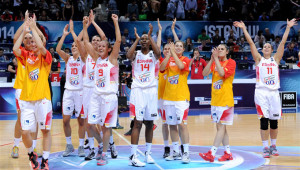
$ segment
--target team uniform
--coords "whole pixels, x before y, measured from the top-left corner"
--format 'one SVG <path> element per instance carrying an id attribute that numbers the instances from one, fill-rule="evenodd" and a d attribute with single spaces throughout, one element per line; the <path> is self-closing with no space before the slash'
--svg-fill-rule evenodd
<path id="1" fill-rule="evenodd" d="M 260 62 L 256 67 L 256 81 L 255 98 L 255 102 L 259 119 L 263 116 L 272 120 L 276 120 L 280 119 L 282 114 L 281 109 L 281 104 L 278 90 L 280 87 L 279 70 L 278 65 L 273 57 L 266 59 L 262 57 Z"/>
<path id="2" fill-rule="evenodd" d="M 19 104 L 21 92 L 23 87 L 23 83 L 25 75 L 25 67 L 23 63 L 22 63 L 20 58 L 16 57 L 17 59 L 17 63 L 18 65 L 16 73 L 16 77 L 15 82 L 13 88 L 16 89 L 15 93 L 15 97 L 17 110 L 20 110 L 20 108 Z M 19 48 L 25 50 L 24 46 Z"/>
<path id="3" fill-rule="evenodd" d="M 159 72 L 158 78 L 159 76 L 158 85 L 158 111 L 161 117 L 164 124 L 166 123 L 166 119 L 165 110 L 163 104 L 164 100 L 162 99 L 163 97 L 164 92 L 166 83 L 167 76 L 167 72 L 165 71 L 163 72 Z M 165 59 L 161 57 L 160 60 L 160 64 Z"/>
<path id="4" fill-rule="evenodd" d="M 103 59 L 99 57 L 96 62 L 95 71 L 95 82 L 94 91 L 91 97 L 90 101 L 88 117 L 88 124 L 99 124 L 106 127 L 115 127 L 117 122 L 118 100 L 117 95 L 118 89 L 118 85 L 119 67 L 114 65 L 109 61 L 109 57 Z"/>
<path id="5" fill-rule="evenodd" d="M 157 87 L 158 83 L 159 61 L 155 57 L 153 51 L 151 51 L 146 55 L 141 52 L 143 51 L 138 50 L 135 58 L 132 63 L 132 70 L 133 80 L 131 88 L 130 101 L 130 119 L 134 119 L 135 116 L 138 121 L 148 120 L 146 121 L 157 120 L 158 118 L 158 111 L 157 107 L 158 101 L 158 97 L 157 99 L 158 94 Z"/>
<path id="6" fill-rule="evenodd" d="M 79 56 L 76 60 L 73 56 L 70 56 L 66 64 L 66 78 L 65 89 L 63 97 L 63 114 L 66 115 L 72 115 L 73 113 L 74 107 L 75 109 L 75 116 L 78 117 L 80 113 L 81 118 L 86 118 L 86 116 L 84 113 L 82 104 L 83 96 L 83 68 L 85 64 Z"/>
<path id="7" fill-rule="evenodd" d="M 94 69 L 96 64 L 95 62 L 89 54 L 86 59 L 86 61 L 85 65 L 83 69 L 84 70 L 83 75 L 83 102 L 84 114 L 88 114 L 88 110 L 91 97 L 93 93 L 93 91 L 95 84 L 94 78 L 95 76 Z"/>
<path id="8" fill-rule="evenodd" d="M 187 57 L 183 56 L 179 58 L 182 62 L 184 65 L 184 67 L 181 71 L 177 66 L 173 57 L 170 58 L 165 70 L 167 77 L 164 94 L 163 93 L 164 106 L 166 114 L 166 120 L 167 124 L 171 125 L 175 125 L 180 124 L 183 120 L 184 124 L 187 124 L 187 119 L 189 108 L 190 94 L 189 89 L 187 84 L 187 80 L 189 72 L 189 61 L 190 61 Z"/>
<path id="9" fill-rule="evenodd" d="M 40 54 L 38 56 L 34 56 L 34 53 L 30 51 L 26 51 L 25 49 L 21 49 L 21 54 L 19 58 L 21 63 L 23 63 L 25 67 L 23 86 L 21 93 L 19 102 L 21 111 L 21 125 L 23 130 L 29 130 L 36 131 L 36 123 L 37 121 L 40 129 L 44 129 L 51 130 L 52 114 L 52 108 L 50 90 L 49 86 L 48 81 L 49 74 L 51 69 L 52 57 L 48 50 L 45 57 Z"/>
<path id="10" fill-rule="evenodd" d="M 212 63 L 211 67 L 211 71 L 213 75 L 212 79 L 211 106 L 211 117 L 213 121 L 214 122 L 218 123 L 220 122 L 225 125 L 232 125 L 233 121 L 234 111 L 234 100 L 233 96 L 232 83 L 234 78 L 236 65 L 235 61 L 231 59 L 229 59 L 225 61 L 220 61 L 220 63 L 225 73 L 223 77 L 221 77 L 217 71 L 215 62 Z"/>

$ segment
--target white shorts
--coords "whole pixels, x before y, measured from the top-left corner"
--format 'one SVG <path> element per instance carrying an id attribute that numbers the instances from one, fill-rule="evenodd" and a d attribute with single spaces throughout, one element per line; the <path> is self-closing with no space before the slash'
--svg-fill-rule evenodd
<path id="1" fill-rule="evenodd" d="M 168 125 L 177 125 L 182 123 L 183 120 L 184 124 L 187 124 L 187 120 L 189 109 L 189 105 L 190 107 L 189 101 L 169 101 L 165 100 L 164 103 L 164 107 L 166 115 L 166 121 Z"/>
<path id="2" fill-rule="evenodd" d="M 211 106 L 211 117 L 213 121 L 213 122 L 217 123 L 221 122 L 221 124 L 226 125 L 232 125 L 233 123 L 234 111 L 234 107 L 230 107 L 226 106 L 225 107 L 219 106 Z"/>
<path id="3" fill-rule="evenodd" d="M 282 115 L 281 104 L 279 93 L 279 91 L 277 90 L 258 89 L 255 89 L 255 94 L 254 98 L 258 116 L 259 119 L 264 116 L 266 118 L 268 118 L 272 120 L 276 120 L 280 119 Z"/>
<path id="4" fill-rule="evenodd" d="M 158 103 L 158 94 L 157 87 L 151 87 L 147 88 L 137 88 L 131 89 L 130 98 L 130 118 L 133 120 L 135 116 L 137 120 L 140 121 L 146 120 L 147 121 L 157 120 L 158 118 L 158 111 L 157 107 Z"/>
<path id="5" fill-rule="evenodd" d="M 91 97 L 92 96 L 94 87 L 85 87 L 84 85 L 83 90 L 83 100 L 82 104 L 83 104 L 84 115 L 87 116 L 88 114 L 88 110 Z"/>
<path id="6" fill-rule="evenodd" d="M 158 113 L 160 114 L 163 124 L 166 124 L 166 115 L 163 103 L 164 103 L 164 100 L 160 99 L 158 101 Z"/>
<path id="7" fill-rule="evenodd" d="M 71 90 L 65 89 L 63 97 L 63 113 L 64 115 L 68 115 L 72 116 L 73 114 L 74 108 L 75 110 L 75 116 L 77 117 L 81 116 L 81 118 L 86 118 L 86 115 L 84 114 L 82 102 L 83 98 L 83 91 L 81 90 Z"/>
<path id="8" fill-rule="evenodd" d="M 115 127 L 117 122 L 118 106 L 118 99 L 116 94 L 105 95 L 101 95 L 99 94 L 94 92 L 91 97 L 91 102 L 89 106 L 88 121 L 89 124 L 100 124 L 101 126 L 105 125 L 105 127 Z"/>
<path id="9" fill-rule="evenodd" d="M 21 122 L 22 130 L 30 130 L 33 132 L 37 131 L 36 130 L 36 124 L 38 123 L 40 129 L 42 130 L 44 129 L 49 130 L 51 129 L 52 119 L 52 105 L 51 101 L 45 98 L 45 99 L 34 101 L 26 101 L 20 100 L 21 116 Z"/>
<path id="10" fill-rule="evenodd" d="M 16 89 L 15 93 L 16 107 L 18 112 L 20 109 L 20 104 L 19 106 L 21 92 L 23 90 L 19 89 Z"/>

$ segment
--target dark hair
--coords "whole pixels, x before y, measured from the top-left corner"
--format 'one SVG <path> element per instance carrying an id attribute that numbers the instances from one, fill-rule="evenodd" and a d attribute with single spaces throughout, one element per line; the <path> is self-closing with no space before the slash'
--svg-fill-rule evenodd
<path id="1" fill-rule="evenodd" d="M 229 47 L 225 44 L 218 44 L 221 45 L 225 46 L 227 52 L 228 50 L 229 52 Z"/>
<path id="2" fill-rule="evenodd" d="M 0 51 L 4 51 L 4 49 L 2 48 L 0 48 Z"/>
<path id="3" fill-rule="evenodd" d="M 203 29 L 202 28 L 201 33 L 205 32 L 206 33 L 205 29 Z"/>
<path id="4" fill-rule="evenodd" d="M 197 51 L 198 51 L 201 56 L 199 49 L 198 48 L 194 48 L 192 53 L 192 57 L 194 57 L 194 52 Z"/>

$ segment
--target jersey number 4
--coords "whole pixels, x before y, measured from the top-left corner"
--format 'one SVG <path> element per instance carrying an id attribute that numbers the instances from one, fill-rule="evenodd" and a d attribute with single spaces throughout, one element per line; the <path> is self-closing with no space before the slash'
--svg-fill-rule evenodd
<path id="1" fill-rule="evenodd" d="M 146 70 L 149 71 L 149 64 L 141 64 L 141 70 L 144 71 L 144 69 L 148 69 Z"/>

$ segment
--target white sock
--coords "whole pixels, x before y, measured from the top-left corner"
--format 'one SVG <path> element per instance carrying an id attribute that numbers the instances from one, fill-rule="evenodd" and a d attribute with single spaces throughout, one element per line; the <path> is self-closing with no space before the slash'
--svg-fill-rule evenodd
<path id="1" fill-rule="evenodd" d="M 225 151 L 229 154 L 231 153 L 230 150 L 230 146 L 229 145 L 225 145 L 224 147 Z"/>
<path id="2" fill-rule="evenodd" d="M 66 140 L 67 144 L 72 144 L 71 136 L 67 137 L 66 136 Z"/>
<path id="3" fill-rule="evenodd" d="M 271 139 L 271 145 L 276 145 L 276 139 Z"/>
<path id="4" fill-rule="evenodd" d="M 29 148 L 27 148 L 29 154 L 33 152 L 33 147 L 32 146 Z"/>
<path id="5" fill-rule="evenodd" d="M 85 133 L 86 138 L 88 138 L 88 134 L 86 130 Z"/>
<path id="6" fill-rule="evenodd" d="M 34 150 L 36 147 L 37 140 L 32 140 L 32 146 Z"/>
<path id="7" fill-rule="evenodd" d="M 84 141 L 86 140 L 84 138 L 80 139 L 82 138 L 79 138 L 79 146 L 84 146 Z"/>
<path id="8" fill-rule="evenodd" d="M 215 156 L 216 153 L 218 148 L 214 146 L 212 146 L 211 150 L 209 151 L 211 151 L 213 156 Z"/>
<path id="9" fill-rule="evenodd" d="M 88 138 L 89 142 L 89 146 L 91 149 L 94 148 L 94 137 L 90 137 Z"/>
<path id="10" fill-rule="evenodd" d="M 136 153 L 136 152 L 138 145 L 131 144 L 131 155 L 137 154 Z"/>
<path id="11" fill-rule="evenodd" d="M 172 142 L 173 150 L 178 153 L 179 153 L 179 143 L 177 142 Z"/>
<path id="12" fill-rule="evenodd" d="M 103 147 L 103 142 L 102 142 L 98 145 L 101 147 Z"/>
<path id="13" fill-rule="evenodd" d="M 109 143 L 112 144 L 114 143 L 113 139 L 113 135 L 111 135 L 110 138 Z"/>
<path id="14" fill-rule="evenodd" d="M 100 135 L 103 140 L 103 133 L 104 132 L 100 131 Z"/>
<path id="15" fill-rule="evenodd" d="M 44 159 L 48 159 L 50 154 L 50 151 L 43 151 L 43 157 Z"/>
<path id="16" fill-rule="evenodd" d="M 264 149 L 266 147 L 269 147 L 268 142 L 268 140 L 264 140 L 266 141 L 262 141 Z"/>
<path id="17" fill-rule="evenodd" d="M 147 143 L 146 141 L 146 150 L 149 154 L 151 150 L 152 143 Z"/>
<path id="18" fill-rule="evenodd" d="M 189 143 L 185 144 L 183 144 L 184 149 L 184 153 L 185 152 L 189 153 Z"/>
<path id="19" fill-rule="evenodd" d="M 14 138 L 14 146 L 15 146 L 19 147 L 19 144 L 21 140 L 21 138 Z"/>
<path id="20" fill-rule="evenodd" d="M 169 140 L 164 140 L 164 146 L 167 147 L 169 146 Z"/>

